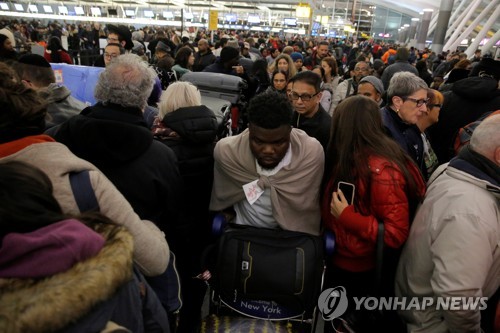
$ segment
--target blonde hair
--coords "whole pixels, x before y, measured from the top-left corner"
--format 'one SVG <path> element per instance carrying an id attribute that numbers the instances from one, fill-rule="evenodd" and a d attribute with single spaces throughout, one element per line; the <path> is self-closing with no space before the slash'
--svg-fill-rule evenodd
<path id="1" fill-rule="evenodd" d="M 162 120 L 168 112 L 169 113 L 179 109 L 183 107 L 200 106 L 201 104 L 201 95 L 197 87 L 189 82 L 185 82 L 179 81 L 180 82 L 175 82 L 169 85 L 165 92 L 162 95 L 159 104 L 159 116 Z"/>
<path id="2" fill-rule="evenodd" d="M 287 54 L 281 53 L 283 54 L 278 55 L 274 61 L 269 67 L 268 69 L 270 73 L 274 72 L 278 67 L 278 64 L 279 60 L 284 59 L 287 61 L 288 65 L 288 77 L 290 78 L 294 76 L 297 72 L 295 65 L 291 57 Z"/>

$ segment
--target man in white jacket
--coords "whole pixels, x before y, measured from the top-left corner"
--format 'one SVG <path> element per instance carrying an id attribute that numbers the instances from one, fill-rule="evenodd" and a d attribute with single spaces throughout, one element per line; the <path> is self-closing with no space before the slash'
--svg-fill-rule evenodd
<path id="1" fill-rule="evenodd" d="M 482 329 L 487 332 L 493 332 L 493 322 L 495 307 L 498 302 L 498 290 L 500 283 L 500 148 L 500 115 L 487 118 L 474 131 L 469 146 L 464 147 L 455 159 L 437 169 L 430 179 L 427 193 L 424 202 L 418 210 L 406 245 L 401 256 L 396 277 L 396 295 L 400 297 L 418 297 L 421 301 L 424 296 L 429 298 L 433 304 L 422 309 L 408 309 L 399 312 L 407 324 L 408 332 L 478 332 Z M 494 313 L 489 316 L 485 315 L 489 311 Z M 476 306 L 470 306 L 471 302 L 476 302 Z M 450 300 L 452 305 L 446 306 Z"/>

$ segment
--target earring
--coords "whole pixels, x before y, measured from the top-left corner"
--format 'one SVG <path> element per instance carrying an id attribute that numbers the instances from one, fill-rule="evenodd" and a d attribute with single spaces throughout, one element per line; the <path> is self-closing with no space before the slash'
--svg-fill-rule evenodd
<path id="1" fill-rule="evenodd" d="M 398 109 L 397 108 L 396 113 L 399 113 L 400 109 Z"/>

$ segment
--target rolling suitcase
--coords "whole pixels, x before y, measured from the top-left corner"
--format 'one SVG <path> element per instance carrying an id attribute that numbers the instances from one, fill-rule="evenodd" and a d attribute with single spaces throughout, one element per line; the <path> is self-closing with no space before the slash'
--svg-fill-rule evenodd
<path id="1" fill-rule="evenodd" d="M 202 104 L 206 106 L 213 111 L 217 119 L 218 127 L 217 136 L 220 140 L 220 138 L 227 137 L 232 135 L 231 103 L 229 101 L 216 98 L 208 96 L 202 96 Z"/>
<path id="2" fill-rule="evenodd" d="M 219 73 L 203 72 L 188 72 L 182 76 L 181 81 L 186 81 L 191 83 L 198 87 L 202 96 L 206 96 L 229 101 L 233 104 L 240 104 L 243 97 L 243 90 L 248 88 L 246 81 L 237 76 Z"/>
<path id="3" fill-rule="evenodd" d="M 230 111 L 231 106 L 231 102 L 230 101 L 221 99 L 203 95 L 202 96 L 201 100 L 203 105 L 207 106 L 209 109 L 213 111 L 217 119 L 218 124 L 219 126 L 223 124 L 225 118 Z"/>

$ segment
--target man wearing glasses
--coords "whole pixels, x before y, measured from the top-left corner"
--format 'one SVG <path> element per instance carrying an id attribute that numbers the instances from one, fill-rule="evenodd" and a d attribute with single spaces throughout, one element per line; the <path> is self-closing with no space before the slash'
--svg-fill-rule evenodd
<path id="1" fill-rule="evenodd" d="M 356 63 L 354 70 L 350 72 L 351 78 L 345 80 L 338 85 L 334 92 L 333 97 L 331 102 L 333 106 L 337 106 L 342 100 L 352 95 L 356 95 L 357 91 L 358 85 L 361 79 L 366 76 L 371 75 L 372 70 L 370 64 L 364 61 L 360 61 Z"/>
<path id="2" fill-rule="evenodd" d="M 294 110 L 292 120 L 292 126 L 305 131 L 308 135 L 317 139 L 322 145 L 325 151 L 330 137 L 331 116 L 323 109 L 320 103 L 322 93 L 320 88 L 321 82 L 320 76 L 310 71 L 305 71 L 297 74 L 291 79 L 292 83 L 292 89 L 288 96 L 292 103 Z"/>
<path id="3" fill-rule="evenodd" d="M 125 54 L 125 50 L 120 44 L 116 43 L 110 43 L 105 47 L 104 52 L 104 58 L 105 66 L 107 67 L 111 61 L 121 55 Z"/>
<path id="4" fill-rule="evenodd" d="M 418 166 L 424 175 L 427 172 L 423 157 L 424 149 L 422 138 L 416 123 L 427 111 L 427 104 L 429 100 L 427 96 L 428 86 L 424 80 L 412 73 L 408 72 L 395 73 L 391 80 L 387 93 L 387 106 L 381 109 L 383 121 L 387 134 L 395 140 L 409 155 Z"/>
<path id="5" fill-rule="evenodd" d="M 130 31 L 127 26 L 121 25 L 116 26 L 110 24 L 106 26 L 108 31 L 107 44 L 117 44 L 121 46 L 125 51 L 125 53 L 130 53 L 134 45 L 132 41 L 132 35 Z M 105 67 L 107 63 L 105 59 L 103 54 L 96 59 L 94 63 L 94 67 Z"/>

